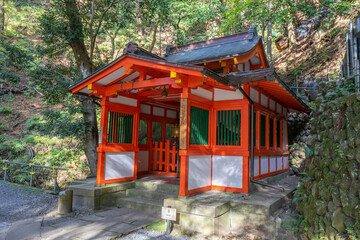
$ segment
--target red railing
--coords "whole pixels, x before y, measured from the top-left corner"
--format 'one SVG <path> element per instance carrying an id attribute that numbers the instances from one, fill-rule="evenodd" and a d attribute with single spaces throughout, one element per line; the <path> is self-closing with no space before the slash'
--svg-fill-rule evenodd
<path id="1" fill-rule="evenodd" d="M 150 160 L 150 164 L 151 168 L 150 173 L 157 174 L 165 175 L 176 176 L 177 172 L 177 149 L 175 145 L 172 145 L 170 140 L 168 140 L 164 143 L 165 142 L 155 142 L 151 149 Z"/>

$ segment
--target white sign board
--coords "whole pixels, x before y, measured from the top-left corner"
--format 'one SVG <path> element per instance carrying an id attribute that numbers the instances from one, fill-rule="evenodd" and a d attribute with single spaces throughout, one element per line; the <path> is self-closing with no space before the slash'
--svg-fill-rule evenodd
<path id="1" fill-rule="evenodd" d="M 162 219 L 173 221 L 176 221 L 176 210 L 177 209 L 173 208 L 162 207 Z"/>

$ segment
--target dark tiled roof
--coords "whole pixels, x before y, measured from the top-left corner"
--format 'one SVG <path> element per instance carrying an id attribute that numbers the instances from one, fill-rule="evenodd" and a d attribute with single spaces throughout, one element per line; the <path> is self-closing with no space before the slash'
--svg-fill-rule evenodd
<path id="1" fill-rule="evenodd" d="M 165 54 L 165 59 L 170 62 L 181 63 L 193 63 L 193 64 L 206 62 L 224 59 L 229 58 L 240 55 L 245 54 L 255 48 L 259 41 L 261 41 L 261 37 L 257 36 L 255 30 L 251 30 L 248 32 L 246 32 L 215 39 L 195 43 L 182 46 L 174 47 L 169 48 L 166 55 Z"/>

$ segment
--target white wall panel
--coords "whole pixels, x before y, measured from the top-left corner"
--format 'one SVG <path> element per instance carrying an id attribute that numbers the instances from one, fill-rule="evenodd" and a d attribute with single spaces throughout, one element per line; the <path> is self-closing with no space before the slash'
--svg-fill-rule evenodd
<path id="1" fill-rule="evenodd" d="M 281 112 L 282 107 L 278 102 L 276 106 L 278 106 L 276 108 L 278 109 L 276 109 L 278 113 L 282 113 Z"/>
<path id="2" fill-rule="evenodd" d="M 188 185 L 188 190 L 196 189 L 199 188 L 209 186 L 211 185 L 211 156 L 209 155 L 200 155 L 196 156 L 189 156 Z"/>
<path id="3" fill-rule="evenodd" d="M 213 170 L 212 185 L 219 186 L 231 187 L 236 188 L 242 188 L 243 174 L 243 156 L 213 156 Z"/>
<path id="4" fill-rule="evenodd" d="M 270 156 L 270 172 L 274 172 L 276 169 L 276 157 L 274 156 Z"/>
<path id="5" fill-rule="evenodd" d="M 148 164 L 149 152 L 147 151 L 139 151 L 137 157 L 137 171 L 139 172 L 144 171 L 148 171 Z"/>
<path id="6" fill-rule="evenodd" d="M 109 98 L 110 103 L 111 102 L 118 103 L 130 106 L 137 107 L 137 99 L 130 98 L 121 96 L 117 96 L 116 98 Z"/>
<path id="7" fill-rule="evenodd" d="M 283 114 L 285 118 L 287 115 L 287 108 L 283 107 Z"/>
<path id="8" fill-rule="evenodd" d="M 177 116 L 176 111 L 171 110 L 167 110 L 167 117 L 170 118 L 176 119 Z"/>
<path id="9" fill-rule="evenodd" d="M 86 87 L 81 90 L 79 92 L 87 94 L 89 94 L 93 92 L 93 90 L 90 90 Z"/>
<path id="10" fill-rule="evenodd" d="M 212 100 L 212 95 L 213 95 L 211 91 L 206 90 L 202 88 L 198 87 L 197 89 L 191 89 L 191 93 L 198 96 L 202 97 L 209 100 Z"/>
<path id="11" fill-rule="evenodd" d="M 254 176 L 258 176 L 259 174 L 259 158 L 258 156 L 254 156 Z"/>
<path id="12" fill-rule="evenodd" d="M 134 172 L 134 152 L 107 152 L 109 153 L 105 153 L 105 169 L 104 178 L 105 180 L 112 179 L 121 178 L 132 177 Z"/>
<path id="13" fill-rule="evenodd" d="M 282 156 L 277 156 L 277 170 L 281 170 L 282 168 Z"/>
<path id="14" fill-rule="evenodd" d="M 129 77 L 124 78 L 121 82 L 128 82 L 138 77 L 139 77 L 139 72 L 133 72 L 133 73 L 128 76 Z"/>
<path id="15" fill-rule="evenodd" d="M 218 101 L 233 100 L 238 100 L 243 99 L 243 95 L 240 91 L 240 90 L 233 91 L 229 91 L 221 89 L 214 88 L 214 101 Z"/>
<path id="16" fill-rule="evenodd" d="M 261 168 L 261 174 L 265 174 L 268 173 L 268 156 L 261 156 L 261 162 L 260 160 Z"/>
<path id="17" fill-rule="evenodd" d="M 108 84 L 121 77 L 126 74 L 124 72 L 125 68 L 123 67 L 122 67 L 118 69 L 104 77 L 99 80 L 100 81 L 95 82 L 95 84 L 103 86 Z"/>
<path id="18" fill-rule="evenodd" d="M 267 107 L 268 96 L 267 98 L 265 95 L 261 94 L 261 105 L 262 105 L 266 107 Z"/>
<path id="19" fill-rule="evenodd" d="M 269 101 L 269 106 L 271 110 L 275 111 L 275 100 L 274 102 L 271 98 Z"/>
<path id="20" fill-rule="evenodd" d="M 244 72 L 244 64 L 238 64 L 238 69 L 240 72 Z"/>
<path id="21" fill-rule="evenodd" d="M 284 155 L 283 158 L 283 168 L 286 169 L 287 169 L 288 165 L 288 156 Z"/>
<path id="22" fill-rule="evenodd" d="M 286 150 L 287 148 L 287 123 L 286 121 L 282 121 L 283 135 L 283 149 Z"/>
<path id="23" fill-rule="evenodd" d="M 250 70 L 250 64 L 248 60 L 246 63 L 245 61 L 245 72 L 251 71 Z"/>
<path id="24" fill-rule="evenodd" d="M 141 112 L 142 113 L 146 114 L 150 114 L 151 112 L 151 106 L 144 104 L 140 104 Z"/>
<path id="25" fill-rule="evenodd" d="M 165 115 L 165 109 L 163 108 L 153 107 L 153 115 L 158 116 L 164 117 Z"/>
<path id="26" fill-rule="evenodd" d="M 259 102 L 259 98 L 258 93 L 259 95 L 258 91 L 250 87 L 250 97 L 253 101 L 258 103 Z"/>

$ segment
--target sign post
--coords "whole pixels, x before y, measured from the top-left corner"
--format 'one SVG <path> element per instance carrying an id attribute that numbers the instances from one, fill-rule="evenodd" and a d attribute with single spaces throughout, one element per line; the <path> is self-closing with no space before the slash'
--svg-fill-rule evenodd
<path id="1" fill-rule="evenodd" d="M 176 221 L 176 214 L 177 212 L 175 208 L 171 208 L 171 206 L 167 206 L 169 207 L 162 207 L 162 213 L 161 216 L 163 217 L 161 218 L 166 220 L 166 235 L 169 235 L 171 231 L 171 221 Z"/>

